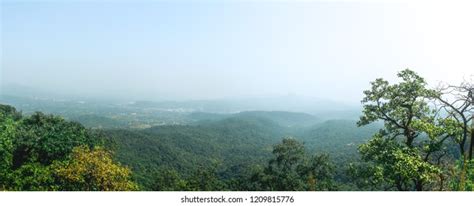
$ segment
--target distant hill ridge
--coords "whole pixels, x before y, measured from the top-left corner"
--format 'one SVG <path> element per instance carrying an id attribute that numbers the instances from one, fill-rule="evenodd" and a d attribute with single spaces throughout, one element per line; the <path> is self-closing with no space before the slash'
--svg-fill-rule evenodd
<path id="1" fill-rule="evenodd" d="M 188 116 L 195 121 L 201 121 L 205 120 L 210 121 L 221 120 L 226 118 L 235 117 L 246 117 L 261 118 L 270 120 L 281 126 L 286 127 L 294 127 L 298 126 L 301 127 L 305 127 L 313 125 L 317 123 L 321 122 L 321 120 L 315 116 L 310 114 L 299 112 L 275 111 L 246 111 L 233 114 L 224 114 L 208 113 L 200 112 L 192 113 Z"/>

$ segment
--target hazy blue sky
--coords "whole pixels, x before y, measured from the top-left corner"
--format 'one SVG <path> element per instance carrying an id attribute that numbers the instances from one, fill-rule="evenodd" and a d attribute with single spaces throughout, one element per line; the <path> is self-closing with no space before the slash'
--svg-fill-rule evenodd
<path id="1" fill-rule="evenodd" d="M 384 4 L 364 3 L 301 2 L 297 3 L 236 1 L 226 3 L 186 1 L 143 1 L 139 3 L 99 3 L 95 1 L 76 1 L 72 3 L 18 1 L 3 1 L 1 10 L 2 42 L 1 83 L 21 85 L 75 95 L 129 97 L 133 99 L 197 99 L 285 95 L 290 94 L 353 102 L 361 100 L 362 92 L 376 76 L 394 80 L 396 71 L 409 67 L 417 71 L 431 82 L 442 80 L 454 81 L 474 73 L 474 37 L 473 24 L 474 14 L 472 5 L 463 4 L 437 5 L 389 3 Z"/>

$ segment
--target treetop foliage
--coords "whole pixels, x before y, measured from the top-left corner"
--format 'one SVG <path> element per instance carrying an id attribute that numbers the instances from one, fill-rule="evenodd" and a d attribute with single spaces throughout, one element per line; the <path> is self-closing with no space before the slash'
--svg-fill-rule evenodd
<path id="1" fill-rule="evenodd" d="M 359 146 L 359 151 L 366 164 L 353 165 L 351 169 L 355 176 L 368 178 L 378 188 L 404 190 L 446 190 L 446 180 L 448 171 L 454 166 L 450 163 L 455 156 L 447 147 L 452 143 L 462 144 L 462 125 L 451 116 L 441 115 L 432 102 L 441 98 L 442 93 L 436 90 L 427 88 L 425 80 L 413 71 L 408 69 L 398 73 L 400 83 L 392 84 L 380 78 L 374 81 L 370 90 L 364 91 L 365 96 L 362 101 L 364 109 L 358 125 L 363 126 L 378 121 L 384 122 L 384 128 L 373 136 L 371 140 Z M 461 156 L 465 152 L 461 149 Z"/>
<path id="2" fill-rule="evenodd" d="M 136 185 L 130 179 L 131 174 L 129 170 L 113 162 L 111 154 L 105 150 L 97 147 L 103 142 L 102 137 L 75 122 L 69 122 L 58 116 L 48 115 L 39 112 L 24 117 L 11 106 L 0 105 L 0 189 L 5 190 L 136 190 Z"/>

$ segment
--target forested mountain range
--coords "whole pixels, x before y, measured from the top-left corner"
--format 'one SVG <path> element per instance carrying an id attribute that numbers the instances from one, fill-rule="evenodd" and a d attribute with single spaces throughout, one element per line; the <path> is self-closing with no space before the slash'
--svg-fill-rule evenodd
<path id="1" fill-rule="evenodd" d="M 380 125 L 369 128 L 356 128 L 354 120 L 325 120 L 314 115 L 298 112 L 270 111 L 248 111 L 236 113 L 182 112 L 169 112 L 181 118 L 182 122 L 163 123 L 163 125 L 144 128 L 132 127 L 124 121 L 107 117 L 108 114 L 119 115 L 126 109 L 120 108 L 96 112 L 95 108 L 107 107 L 99 103 L 91 108 L 84 107 L 84 114 L 76 115 L 80 110 L 67 112 L 67 103 L 63 103 L 65 108 L 57 107 L 57 103 L 52 103 L 47 100 L 33 100 L 26 98 L 17 98 L 16 103 L 25 109 L 30 105 L 37 105 L 45 104 L 44 108 L 55 113 L 64 114 L 72 121 L 76 121 L 94 130 L 100 131 L 106 137 L 108 144 L 105 146 L 114 152 L 114 159 L 121 164 L 130 168 L 134 179 L 143 190 L 152 190 L 156 189 L 157 174 L 175 172 L 181 178 L 191 178 L 198 170 L 207 171 L 212 170 L 217 179 L 225 183 L 221 189 L 240 190 L 242 186 L 237 186 L 229 183 L 240 179 L 243 174 L 250 174 L 254 169 L 262 166 L 272 157 L 272 147 L 286 138 L 293 138 L 303 143 L 305 148 L 313 154 L 328 154 L 332 157 L 352 157 L 356 152 L 356 144 L 365 141 L 370 134 L 378 129 Z M 162 113 L 148 116 L 130 115 L 139 122 L 144 122 L 148 119 L 163 119 Z M 344 167 L 338 167 L 339 173 L 344 175 Z M 336 165 L 346 165 L 345 161 Z M 84 105 L 82 102 L 71 105 Z M 351 158 L 342 158 L 341 162 Z M 333 128 L 343 128 L 337 131 Z M 15 98 L 8 97 L 10 101 Z"/>
<path id="2" fill-rule="evenodd" d="M 443 90 L 430 89 L 422 77 L 407 69 L 398 73 L 401 82 L 392 84 L 382 79 L 376 79 L 369 90 L 364 91 L 363 108 L 358 119 L 351 118 L 357 113 L 348 112 L 343 119 L 335 115 L 319 116 L 315 113 L 267 110 L 238 111 L 232 113 L 189 110 L 183 108 L 165 109 L 156 107 L 156 103 L 147 102 L 120 104 L 60 100 L 22 98 L 7 96 L 2 97 L 0 107 L 0 190 L 191 190 L 195 191 L 224 190 L 242 191 L 253 190 L 297 190 L 397 190 L 401 191 L 446 190 L 472 190 L 474 186 L 474 168 L 473 153 L 474 131 L 472 127 L 473 97 L 472 82 L 465 82 L 449 91 L 463 98 L 452 101 L 444 96 Z"/>
<path id="3" fill-rule="evenodd" d="M 119 161 L 133 168 L 138 179 L 142 180 L 144 185 L 151 184 L 151 171 L 163 168 L 174 168 L 184 176 L 190 176 L 195 167 L 216 167 L 218 174 L 225 179 L 239 176 L 242 170 L 247 170 L 254 166 L 265 163 L 271 156 L 272 147 L 286 137 L 292 137 L 297 140 L 303 142 L 306 148 L 313 153 L 326 153 L 333 157 L 338 157 L 338 165 L 345 165 L 350 158 L 356 156 L 357 144 L 364 142 L 371 133 L 376 131 L 380 128 L 376 125 L 368 129 L 357 129 L 354 121 L 342 120 L 329 121 L 317 124 L 302 131 L 280 125 L 273 121 L 262 117 L 244 115 L 212 121 L 205 121 L 191 125 L 180 125 L 158 126 L 142 130 L 106 130 L 106 132 L 117 144 L 117 157 Z M 333 128 L 341 128 L 349 127 L 341 130 L 333 130 Z"/>

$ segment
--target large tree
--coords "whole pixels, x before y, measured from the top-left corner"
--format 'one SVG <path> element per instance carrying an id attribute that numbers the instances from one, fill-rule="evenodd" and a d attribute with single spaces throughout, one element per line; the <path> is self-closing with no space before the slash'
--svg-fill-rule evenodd
<path id="1" fill-rule="evenodd" d="M 406 69 L 398 73 L 399 82 L 394 84 L 380 78 L 374 81 L 370 90 L 364 91 L 365 96 L 362 101 L 364 109 L 358 125 L 362 126 L 381 121 L 385 127 L 367 143 L 360 146 L 359 150 L 363 158 L 367 163 L 364 173 L 385 189 L 410 190 L 423 190 L 426 185 L 435 181 L 443 169 L 439 166 L 440 162 L 434 160 L 443 157 L 442 146 L 444 142 L 455 134 L 444 130 L 436 117 L 436 113 L 428 103 L 440 95 L 434 90 L 428 89 L 426 81 L 412 70 Z"/>
<path id="2" fill-rule="evenodd" d="M 293 191 L 316 190 L 335 190 L 336 186 L 333 182 L 334 165 L 330 161 L 328 156 L 324 154 L 310 156 L 307 152 L 303 144 L 292 138 L 284 138 L 281 143 L 274 146 L 273 151 L 274 157 L 269 161 L 267 166 L 262 170 L 255 172 L 249 181 L 252 182 L 253 188 L 248 188 L 252 190 Z"/>
<path id="3" fill-rule="evenodd" d="M 75 191 L 122 191 L 137 190 L 138 186 L 131 180 L 131 171 L 127 168 L 114 163 L 112 159 L 112 154 L 102 148 L 98 147 L 90 149 L 86 146 L 80 146 L 73 149 L 71 156 L 65 161 L 56 161 L 51 167 L 55 177 L 60 184 L 62 190 Z"/>

